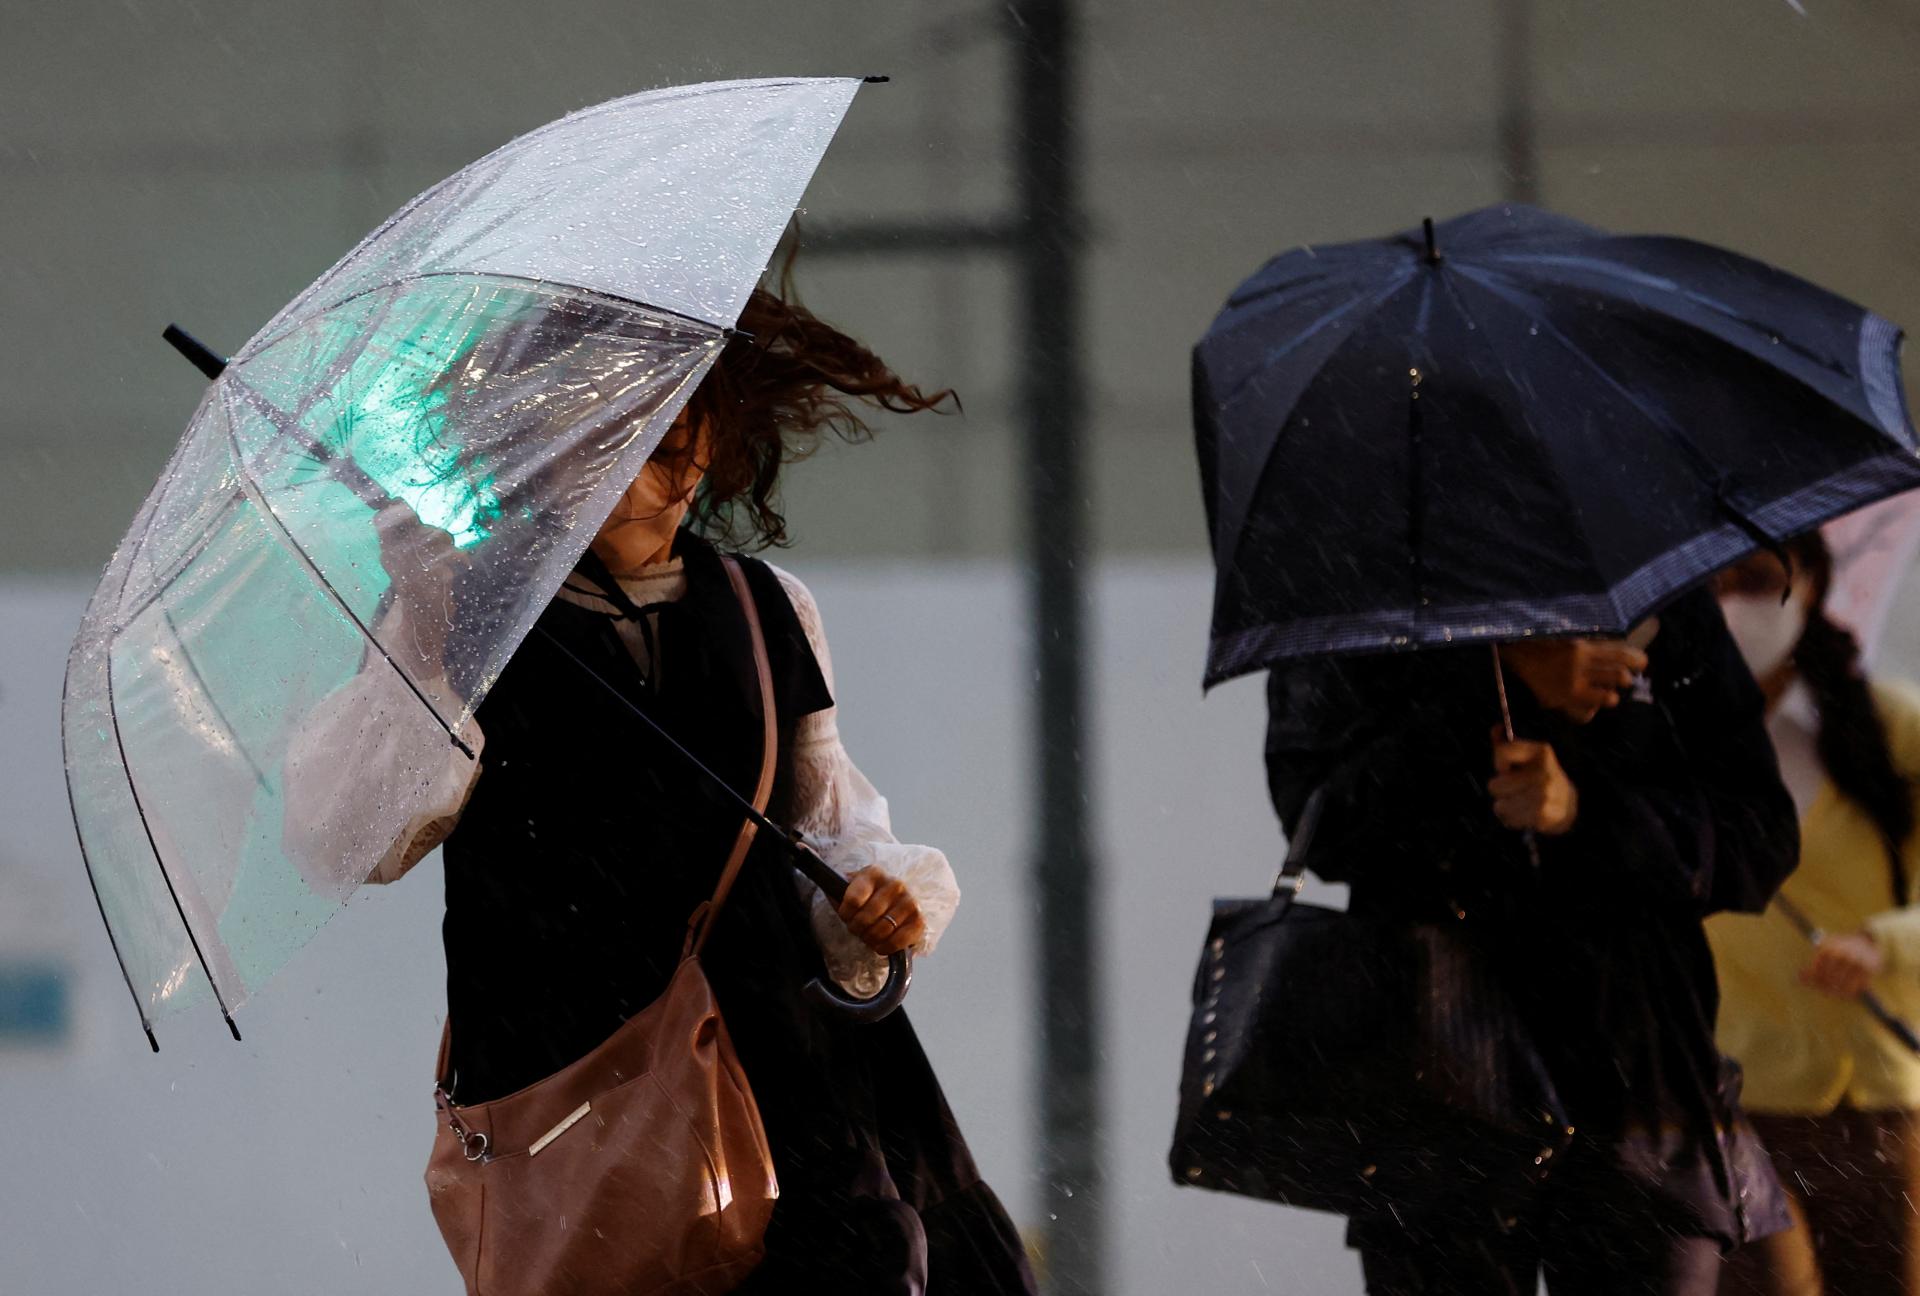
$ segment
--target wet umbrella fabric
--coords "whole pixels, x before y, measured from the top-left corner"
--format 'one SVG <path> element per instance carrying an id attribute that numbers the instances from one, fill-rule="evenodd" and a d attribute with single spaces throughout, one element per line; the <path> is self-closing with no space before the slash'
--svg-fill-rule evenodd
<path id="1" fill-rule="evenodd" d="M 639 94 L 572 115 L 512 142 L 421 195 L 354 249 L 246 344 L 206 394 L 175 454 L 112 558 L 87 610 L 69 661 L 62 720 L 76 829 L 105 921 L 144 1024 L 210 990 L 228 1016 L 335 911 L 450 778 L 463 783 L 474 758 L 473 710 L 720 350 L 860 83 L 846 78 L 715 83 Z M 353 815 L 304 822 L 315 786 Z"/>
<path id="2" fill-rule="evenodd" d="M 1238 287 L 1194 352 L 1194 416 L 1217 580 L 1206 677 L 1208 685 L 1296 656 L 1514 639 L 1535 634 L 1622 634 L 1668 598 L 1761 544 L 1776 542 L 1920 481 L 1920 462 L 1901 394 L 1896 326 L 1798 278 L 1719 248 L 1676 238 L 1616 236 L 1539 209 L 1505 205 L 1443 222 L 1430 242 L 1417 230 L 1386 239 L 1296 250 L 1276 258 Z"/>

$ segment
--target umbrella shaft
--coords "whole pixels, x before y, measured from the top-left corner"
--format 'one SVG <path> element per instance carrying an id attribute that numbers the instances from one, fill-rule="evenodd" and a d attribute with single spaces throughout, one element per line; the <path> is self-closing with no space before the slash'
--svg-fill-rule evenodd
<path id="1" fill-rule="evenodd" d="M 1503 662 L 1499 650 L 1498 643 L 1490 645 L 1498 698 L 1504 732 L 1507 742 L 1516 741 L 1516 733 L 1513 721 Z"/>
<path id="2" fill-rule="evenodd" d="M 796 867 L 836 903 L 844 897 L 848 881 L 786 829 L 768 818 L 747 798 L 680 742 L 650 715 L 543 626 L 535 625 L 536 631 L 654 733 L 695 771 L 707 780 L 763 831 L 769 834 L 787 850 Z"/>
<path id="3" fill-rule="evenodd" d="M 1497 643 L 1490 646 L 1504 734 L 1507 742 L 1517 741 L 1503 665 Z M 1536 871 L 1542 866 L 1537 835 L 1530 829 L 1522 834 L 1530 863 Z"/>

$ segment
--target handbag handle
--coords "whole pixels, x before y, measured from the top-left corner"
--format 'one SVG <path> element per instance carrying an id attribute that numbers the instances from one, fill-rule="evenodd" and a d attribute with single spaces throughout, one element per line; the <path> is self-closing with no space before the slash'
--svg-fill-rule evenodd
<path id="1" fill-rule="evenodd" d="M 758 778 L 751 801 L 752 814 L 744 819 L 712 896 L 690 918 L 687 954 L 697 957 L 703 949 L 712 926 L 734 884 L 756 838 L 767 807 L 775 777 L 778 743 L 776 706 L 766 642 L 757 607 L 738 561 L 729 555 L 721 558 L 746 620 L 757 677 L 762 725 L 762 752 Z"/>
<path id="2" fill-rule="evenodd" d="M 1315 788 L 1308 797 L 1288 843 L 1288 851 L 1281 870 L 1274 883 L 1273 892 L 1276 896 L 1287 890 L 1296 896 L 1304 886 L 1308 852 L 1323 809 L 1328 790 L 1324 783 Z"/>

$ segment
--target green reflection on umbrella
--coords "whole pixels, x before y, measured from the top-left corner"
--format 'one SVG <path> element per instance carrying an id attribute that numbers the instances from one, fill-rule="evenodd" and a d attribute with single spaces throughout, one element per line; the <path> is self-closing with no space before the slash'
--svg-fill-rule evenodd
<path id="1" fill-rule="evenodd" d="M 541 306 L 532 293 L 491 287 L 479 293 L 465 285 L 460 290 L 415 292 L 396 302 L 369 337 L 363 319 L 353 312 L 332 315 L 322 325 L 317 350 L 353 357 L 333 387 L 331 399 L 310 409 L 305 429 L 325 452 L 348 460 L 387 495 L 405 504 L 422 523 L 447 533 L 456 548 L 469 549 L 485 540 L 502 509 L 495 477 L 483 454 L 471 453 L 448 433 L 458 425 L 451 417 L 451 386 L 483 380 L 486 370 L 478 354 L 479 344 L 503 322 L 518 321 Z M 316 473 L 330 471 L 323 457 L 312 465 Z"/>

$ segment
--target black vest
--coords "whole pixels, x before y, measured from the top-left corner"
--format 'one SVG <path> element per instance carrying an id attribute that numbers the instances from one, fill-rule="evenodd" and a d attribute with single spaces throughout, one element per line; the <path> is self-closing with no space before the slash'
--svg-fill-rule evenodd
<path id="1" fill-rule="evenodd" d="M 556 1071 L 595 1046 L 661 994 L 679 958 L 688 916 L 713 890 L 743 814 L 552 642 L 550 635 L 663 725 L 733 787 L 750 796 L 762 756 L 759 695 L 744 615 L 713 547 L 684 533 L 675 552 L 684 559 L 688 585 L 683 599 L 660 608 L 657 638 L 663 685 L 650 688 L 606 615 L 556 598 L 476 712 L 485 740 L 482 775 L 444 854 L 451 1075 L 456 1100 L 468 1104 L 503 1096 Z M 769 996 L 799 1012 L 798 989 L 820 966 L 789 866 L 763 842 L 749 860 L 707 947 L 706 964 L 735 1037 L 753 1025 L 732 1019 L 755 1014 Z M 785 822 L 791 795 L 791 738 L 797 718 L 832 704 L 818 664 L 777 576 L 761 562 L 742 562 L 768 640 L 781 748 L 770 815 Z"/>

